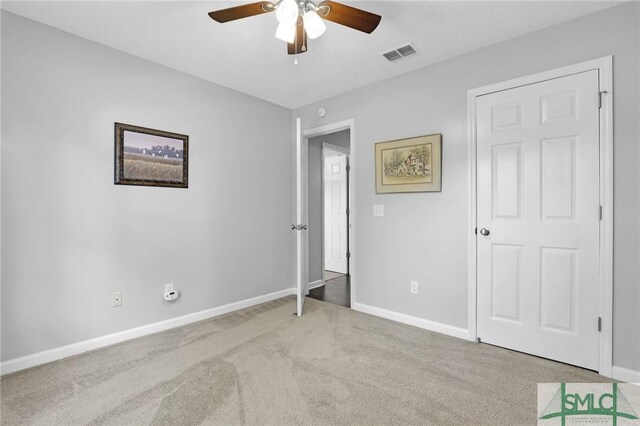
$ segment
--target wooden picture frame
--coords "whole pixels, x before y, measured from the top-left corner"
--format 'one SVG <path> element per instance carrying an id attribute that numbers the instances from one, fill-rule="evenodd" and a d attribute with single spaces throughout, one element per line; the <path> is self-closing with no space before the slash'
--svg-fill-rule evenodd
<path id="1" fill-rule="evenodd" d="M 375 143 L 376 176 L 376 193 L 440 192 L 441 188 L 442 164 L 442 134 L 432 134 L 418 137 Z"/>
<path id="2" fill-rule="evenodd" d="M 115 173 L 114 183 L 120 185 L 127 185 L 188 188 L 188 136 L 181 134 L 115 122 Z"/>

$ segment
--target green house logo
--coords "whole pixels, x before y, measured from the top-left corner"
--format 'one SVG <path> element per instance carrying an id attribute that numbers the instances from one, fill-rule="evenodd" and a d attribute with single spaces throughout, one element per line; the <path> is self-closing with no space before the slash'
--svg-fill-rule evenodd
<path id="1" fill-rule="evenodd" d="M 559 388 L 539 417 L 540 420 L 559 418 L 562 426 L 565 426 L 567 418 L 573 416 L 606 416 L 607 424 L 611 421 L 614 426 L 616 426 L 619 418 L 634 420 L 639 420 L 638 416 L 625 396 L 619 388 L 617 383 L 611 384 L 611 391 L 599 392 L 581 392 L 567 393 L 566 387 L 566 383 L 561 383 Z"/>

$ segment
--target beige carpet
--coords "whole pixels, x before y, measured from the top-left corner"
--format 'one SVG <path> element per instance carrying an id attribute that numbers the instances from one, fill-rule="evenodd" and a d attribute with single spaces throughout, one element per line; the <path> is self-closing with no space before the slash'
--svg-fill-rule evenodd
<path id="1" fill-rule="evenodd" d="M 536 424 L 536 382 L 591 382 L 605 379 L 595 373 L 487 345 L 464 341 L 367 315 L 329 303 L 307 299 L 305 315 L 300 318 L 291 315 L 296 300 L 290 297 L 220 317 L 127 342 L 3 377 L 1 383 L 1 404 L 2 424 L 72 425 L 78 424 L 145 425 L 245 424 L 249 425 L 332 424 L 372 425 L 425 424 L 475 425 L 482 424 Z"/>

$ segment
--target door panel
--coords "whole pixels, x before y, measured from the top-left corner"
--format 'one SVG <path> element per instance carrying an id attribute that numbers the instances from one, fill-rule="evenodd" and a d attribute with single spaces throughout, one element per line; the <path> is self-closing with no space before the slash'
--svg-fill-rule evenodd
<path id="1" fill-rule="evenodd" d="M 573 219 L 575 188 L 575 137 L 562 137 L 544 140 L 541 144 L 542 208 L 542 220 L 565 219 Z"/>
<path id="2" fill-rule="evenodd" d="M 493 251 L 492 256 L 492 283 L 491 287 L 492 297 L 492 318 L 521 322 L 521 287 L 522 283 L 521 270 L 521 246 L 515 245 L 499 244 L 495 244 L 491 247 Z"/>
<path id="3" fill-rule="evenodd" d="M 492 151 L 493 199 L 493 217 L 503 219 L 513 218 L 516 219 L 520 218 L 521 206 L 522 178 L 521 149 L 522 142 L 492 146 Z"/>
<path id="4" fill-rule="evenodd" d="M 573 332 L 575 321 L 573 317 L 575 310 L 575 249 L 553 248 L 542 247 L 541 252 L 541 318 L 540 327 Z"/>
<path id="5" fill-rule="evenodd" d="M 482 341 L 592 369 L 598 368 L 598 329 L 599 303 L 598 299 L 599 255 L 599 143 L 598 72 L 595 70 L 477 97 L 477 226 L 489 230 L 488 235 L 477 234 L 478 286 L 477 313 L 478 335 Z"/>
<path id="6" fill-rule="evenodd" d="M 296 123 L 296 224 L 302 225 L 301 229 L 296 230 L 296 282 L 297 304 L 297 315 L 302 316 L 305 298 L 308 293 L 309 274 L 308 267 L 308 254 L 309 248 L 307 228 L 308 214 L 308 189 L 307 185 L 308 167 L 308 145 L 303 139 L 301 131 L 301 125 L 300 118 L 296 118 Z"/>
<path id="7" fill-rule="evenodd" d="M 325 269 L 336 272 L 347 273 L 347 245 L 348 235 L 346 210 L 347 206 L 347 155 L 337 155 L 324 157 L 324 203 L 325 239 Z"/>

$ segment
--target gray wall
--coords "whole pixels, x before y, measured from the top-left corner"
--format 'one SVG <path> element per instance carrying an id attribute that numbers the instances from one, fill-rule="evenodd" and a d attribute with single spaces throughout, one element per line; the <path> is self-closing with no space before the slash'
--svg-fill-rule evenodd
<path id="1" fill-rule="evenodd" d="M 355 290 L 358 302 L 467 329 L 467 217 L 468 211 L 467 114 L 466 93 L 468 89 L 608 55 L 614 55 L 615 208 L 614 227 L 614 365 L 640 371 L 640 153 L 639 148 L 640 4 L 631 2 L 480 50 L 295 110 L 294 116 L 302 118 L 303 130 L 351 118 L 355 119 L 357 192 L 354 196 L 357 230 L 354 256 L 357 279 Z M 376 195 L 374 183 L 374 142 L 438 132 L 443 133 L 443 188 L 441 193 Z M 373 204 L 385 204 L 385 218 L 372 218 Z M 409 280 L 420 281 L 420 294 L 416 296 L 409 293 Z M 316 111 L 322 105 L 330 112 L 325 119 L 317 118 Z"/>
<path id="2" fill-rule="evenodd" d="M 292 287 L 293 248 L 290 228 L 292 199 L 291 188 L 293 164 L 291 111 L 2 11 L 2 189 L 2 361 L 84 340 Z M 113 125 L 118 121 L 190 135 L 189 189 L 118 186 L 113 184 Z M 183 294 L 174 304 L 162 301 L 163 284 L 171 281 Z M 111 292 L 123 290 L 123 306 L 111 308 Z"/>
<path id="3" fill-rule="evenodd" d="M 339 132 L 308 139 L 308 201 L 309 215 L 308 219 L 309 235 L 309 281 L 312 282 L 322 279 L 322 217 L 323 213 L 322 198 L 322 183 L 323 179 L 322 162 L 322 143 L 325 142 L 344 147 L 348 149 L 350 145 L 350 130 L 344 130 Z"/>

